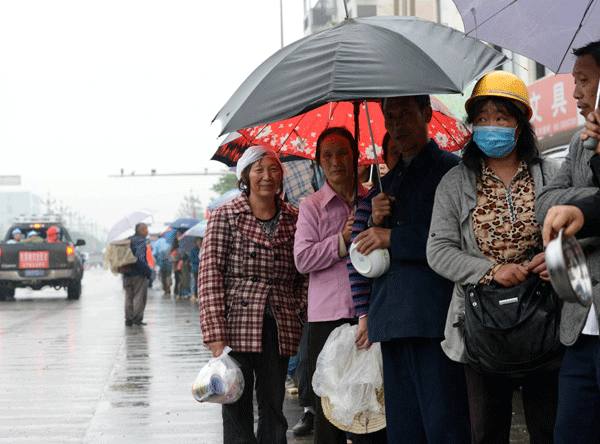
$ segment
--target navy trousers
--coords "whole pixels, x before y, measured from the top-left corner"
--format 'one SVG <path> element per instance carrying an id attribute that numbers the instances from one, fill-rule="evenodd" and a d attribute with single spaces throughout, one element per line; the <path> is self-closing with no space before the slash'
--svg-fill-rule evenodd
<path id="1" fill-rule="evenodd" d="M 440 345 L 440 339 L 420 338 L 405 338 L 382 342 L 381 347 L 383 364 L 387 433 L 388 443 L 435 444 L 465 444 L 470 442 L 470 433 L 467 392 L 463 365 L 452 361 L 445 355 Z"/>
<path id="2" fill-rule="evenodd" d="M 581 335 L 577 342 L 572 346 L 567 347 L 559 375 L 558 402 L 558 408 L 554 434 L 554 444 L 595 444 L 600 443 L 600 340 L 598 336 Z"/>

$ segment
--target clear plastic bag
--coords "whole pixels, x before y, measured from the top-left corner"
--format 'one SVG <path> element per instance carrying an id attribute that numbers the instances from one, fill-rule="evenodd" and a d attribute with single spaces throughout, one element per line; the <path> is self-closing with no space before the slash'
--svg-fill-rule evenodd
<path id="1" fill-rule="evenodd" d="M 244 388 L 244 380 L 242 372 L 238 363 L 228 355 L 232 348 L 226 346 L 219 357 L 210 359 L 208 363 L 202 368 L 192 385 L 192 394 L 197 401 L 224 404 L 228 404 L 236 402 L 242 395 Z"/>
<path id="2" fill-rule="evenodd" d="M 333 407 L 331 414 L 338 422 L 345 426 L 350 426 L 357 414 L 362 413 L 366 416 L 379 414 L 381 406 L 377 399 L 376 389 L 381 391 L 383 384 L 381 351 L 379 343 L 373 344 L 369 350 L 359 350 L 355 343 L 356 334 L 358 329 L 357 325 L 344 324 L 332 331 L 317 359 L 316 369 L 312 381 L 314 393 L 321 397 L 328 397 L 330 403 Z"/>

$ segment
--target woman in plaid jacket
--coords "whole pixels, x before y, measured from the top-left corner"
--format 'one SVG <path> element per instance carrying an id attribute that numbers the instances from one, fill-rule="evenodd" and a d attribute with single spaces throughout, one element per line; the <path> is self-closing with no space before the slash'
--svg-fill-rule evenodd
<path id="1" fill-rule="evenodd" d="M 279 196 L 283 175 L 283 169 L 276 154 L 265 147 L 250 147 L 238 161 L 237 174 L 242 195 L 212 212 L 206 231 L 200 265 L 198 294 L 203 341 L 215 357 L 220 356 L 225 346 L 231 346 L 231 355 L 241 366 L 245 381 L 244 393 L 236 403 L 223 405 L 224 443 L 286 443 L 287 422 L 283 414 L 286 375 L 289 357 L 296 355 L 302 332 L 302 322 L 305 318 L 307 291 L 307 277 L 300 274 L 294 264 L 293 249 L 297 210 L 283 201 Z M 254 380 L 259 414 L 257 437 L 254 437 L 253 394 Z"/>

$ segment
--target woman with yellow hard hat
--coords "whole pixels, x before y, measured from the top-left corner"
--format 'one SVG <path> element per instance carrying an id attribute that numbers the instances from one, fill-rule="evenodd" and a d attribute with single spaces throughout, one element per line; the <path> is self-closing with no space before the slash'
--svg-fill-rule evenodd
<path id="1" fill-rule="evenodd" d="M 465 364 L 473 443 L 509 443 L 513 389 L 521 386 L 526 422 L 532 443 L 552 443 L 557 404 L 558 376 L 563 350 L 555 336 L 546 326 L 540 328 L 553 339 L 551 352 L 524 363 L 517 355 L 514 361 L 505 361 L 503 354 L 512 352 L 512 346 L 498 349 L 490 336 L 480 334 L 473 340 L 463 335 L 473 331 L 469 323 L 469 309 L 465 314 L 465 294 L 471 309 L 473 291 L 489 299 L 491 293 L 516 295 L 534 280 L 549 287 L 542 242 L 540 223 L 535 219 L 535 198 L 559 167 L 554 161 L 540 159 L 534 130 L 529 121 L 532 111 L 526 86 L 515 74 L 495 70 L 480 79 L 465 105 L 468 123 L 473 125 L 473 136 L 463 149 L 462 162 L 446 174 L 437 188 L 427 249 L 428 262 L 434 271 L 456 283 L 449 310 L 442 347 L 451 359 Z M 486 315 L 495 316 L 507 307 L 516 307 L 519 299 L 515 296 L 502 299 L 504 306 L 488 308 L 484 303 Z M 519 341 L 517 349 L 530 347 L 529 341 Z M 491 357 L 480 351 L 489 346 Z M 552 308 L 558 317 L 558 305 Z M 484 346 L 471 346 L 476 342 Z"/>

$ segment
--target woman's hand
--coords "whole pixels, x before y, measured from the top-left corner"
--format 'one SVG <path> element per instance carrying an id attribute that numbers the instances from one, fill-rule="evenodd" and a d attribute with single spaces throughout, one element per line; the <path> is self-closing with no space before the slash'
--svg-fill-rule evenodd
<path id="1" fill-rule="evenodd" d="M 358 349 L 368 349 L 372 346 L 368 339 L 367 322 L 367 316 L 363 316 L 365 317 L 360 318 L 358 324 L 358 328 L 356 336 L 355 343 Z"/>
<path id="2" fill-rule="evenodd" d="M 543 252 L 536 255 L 531 261 L 527 268 L 531 272 L 539 274 L 541 279 L 548 282 L 550 281 L 549 273 L 548 273 L 545 260 L 545 253 Z"/>
<path id="3" fill-rule="evenodd" d="M 204 344 L 207 348 L 211 350 L 213 357 L 218 357 L 223 353 L 223 349 L 228 345 L 225 341 L 212 341 L 214 342 L 209 342 Z"/>
<path id="4" fill-rule="evenodd" d="M 493 280 L 497 282 L 505 287 L 510 287 L 515 286 L 526 280 L 529 273 L 528 269 L 522 265 L 516 264 L 505 264 L 500 267 L 494 275 Z"/>
<path id="5" fill-rule="evenodd" d="M 382 226 L 385 221 L 385 217 L 392 215 L 392 208 L 395 197 L 389 196 L 385 193 L 381 193 L 373 198 L 372 203 L 372 212 L 371 217 L 374 224 L 378 226 Z"/>
<path id="6" fill-rule="evenodd" d="M 350 243 L 350 241 L 354 219 L 354 213 L 352 212 L 348 218 L 346 222 L 343 230 L 341 234 L 342 234 L 345 244 L 347 247 Z"/>

